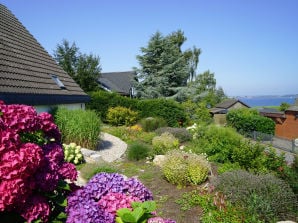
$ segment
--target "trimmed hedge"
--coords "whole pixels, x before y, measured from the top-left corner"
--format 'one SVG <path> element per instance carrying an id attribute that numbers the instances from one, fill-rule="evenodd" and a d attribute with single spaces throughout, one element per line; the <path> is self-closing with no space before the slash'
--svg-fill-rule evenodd
<path id="1" fill-rule="evenodd" d="M 235 109 L 230 111 L 229 111 L 227 115 L 227 121 L 228 125 L 233 127 L 239 132 L 242 134 L 250 134 L 254 131 L 260 132 L 268 134 L 274 134 L 275 129 L 275 125 L 274 121 L 269 118 L 261 116 L 258 112 L 257 110 L 245 109 Z"/>
<path id="2" fill-rule="evenodd" d="M 186 115 L 182 106 L 177 102 L 173 100 L 167 99 L 147 99 L 145 100 L 133 99 L 126 97 L 121 96 L 117 94 L 103 91 L 99 91 L 91 93 L 91 99 L 89 103 L 85 106 L 89 109 L 95 110 L 100 116 L 102 121 L 106 122 L 107 113 L 109 108 L 119 106 L 126 107 L 139 112 L 140 118 L 154 117 L 158 117 L 162 118 L 166 121 L 169 126 L 173 127 L 177 127 L 183 124 L 186 120 Z"/>

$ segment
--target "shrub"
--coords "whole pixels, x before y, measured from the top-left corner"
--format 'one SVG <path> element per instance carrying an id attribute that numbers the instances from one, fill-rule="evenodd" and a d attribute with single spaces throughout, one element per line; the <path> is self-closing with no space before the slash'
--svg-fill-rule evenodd
<path id="1" fill-rule="evenodd" d="M 100 130 L 101 124 L 100 120 L 94 111 L 86 110 L 69 110 L 65 108 L 58 108 L 57 113 L 56 111 L 55 121 L 62 133 L 62 139 L 64 143 L 69 143 L 73 142 L 83 147 L 91 149 L 95 149 L 98 143 L 99 139 Z"/>
<path id="2" fill-rule="evenodd" d="M 152 140 L 153 151 L 153 155 L 162 155 L 166 153 L 167 151 L 172 150 L 179 147 L 179 140 L 176 138 L 171 134 L 167 132 L 166 132 L 159 136 L 155 136 Z"/>
<path id="3" fill-rule="evenodd" d="M 131 110 L 131 109 L 119 106 L 116 107 L 108 109 L 107 117 L 107 121 L 112 125 L 116 126 L 127 125 L 125 126 L 133 125 L 137 120 L 138 114 L 139 113 Z"/>
<path id="4" fill-rule="evenodd" d="M 129 160 L 134 160 L 138 161 L 139 160 L 144 159 L 149 156 L 150 150 L 149 146 L 141 142 L 138 142 L 138 141 L 129 145 L 127 151 L 127 156 Z"/>
<path id="5" fill-rule="evenodd" d="M 70 190 L 69 186 L 63 181 L 67 179 L 74 182 L 77 176 L 77 172 L 74 165 L 64 161 L 64 157 L 63 150 L 61 146 L 61 135 L 58 128 L 54 123 L 51 115 L 47 113 L 42 113 L 38 114 L 33 107 L 24 105 L 6 105 L 0 100 L 0 155 L 1 159 L 0 166 L 0 208 L 1 220 L 6 218 L 10 219 L 10 211 L 15 215 L 17 213 L 29 222 L 40 220 L 44 222 L 55 219 L 58 214 L 63 210 L 63 204 L 65 201 L 65 197 Z M 12 219 L 7 222 L 14 222 Z"/>
<path id="6" fill-rule="evenodd" d="M 101 91 L 91 93 L 91 102 L 87 103 L 86 107 L 95 111 L 100 115 L 101 119 L 105 122 L 107 121 L 107 114 L 110 107 L 122 106 L 130 109 L 139 112 L 140 118 L 153 117 L 158 117 L 162 118 L 166 121 L 169 126 L 173 127 L 177 127 L 185 123 L 186 115 L 182 106 L 177 102 L 173 100 L 161 99 L 143 99 L 145 100 L 132 99 L 125 97 L 119 95 L 115 93 Z"/>
<path id="7" fill-rule="evenodd" d="M 167 125 L 166 121 L 162 118 L 156 117 L 146 117 L 148 118 L 144 118 L 139 122 L 142 127 L 144 131 L 148 132 L 156 130 L 158 128 L 167 126 Z"/>
<path id="8" fill-rule="evenodd" d="M 265 117 L 262 116 L 258 114 L 257 110 L 245 109 L 236 109 L 229 111 L 227 115 L 227 124 L 233 127 L 239 132 L 243 134 L 250 134 L 254 131 L 256 131 L 269 134 L 274 134 L 275 129 L 275 125 L 274 121 L 269 118 Z"/>
<path id="9" fill-rule="evenodd" d="M 223 173 L 214 183 L 216 190 L 221 191 L 225 194 L 232 203 L 245 207 L 246 211 L 252 216 L 256 216 L 261 220 L 268 222 L 275 222 L 278 220 L 291 219 L 295 220 L 295 212 L 298 209 L 296 197 L 289 185 L 282 180 L 270 174 L 262 175 L 255 175 L 242 170 L 234 171 Z"/>
<path id="10" fill-rule="evenodd" d="M 73 163 L 76 165 L 82 163 L 83 163 L 84 159 L 83 155 L 81 151 L 81 147 L 75 144 L 75 143 L 74 143 L 67 144 L 63 144 L 64 156 L 65 161 Z"/>
<path id="11" fill-rule="evenodd" d="M 126 178 L 120 174 L 114 173 L 110 174 L 106 173 L 100 173 L 91 178 L 91 179 L 86 186 L 77 190 L 68 197 L 68 205 L 66 209 L 66 212 L 68 216 L 66 223 L 77 222 L 78 218 L 82 222 L 99 222 L 114 223 L 116 219 L 114 205 L 118 208 L 126 207 L 127 203 L 127 200 L 136 200 L 141 201 L 154 200 L 151 191 L 146 188 L 141 182 L 134 178 Z M 116 199 L 120 197 L 120 201 Z M 115 197 L 111 199 L 112 195 Z"/>
<path id="12" fill-rule="evenodd" d="M 165 127 L 157 128 L 155 132 L 159 135 L 160 135 L 165 132 L 167 132 L 171 134 L 178 139 L 180 143 L 184 142 L 189 141 L 192 139 L 192 135 L 184 128 Z"/>
<path id="13" fill-rule="evenodd" d="M 211 168 L 209 162 L 207 161 L 205 156 L 185 152 L 177 150 L 173 150 L 166 154 L 166 159 L 162 166 L 162 170 L 165 177 L 170 183 L 180 186 L 185 186 L 191 184 L 196 185 L 200 184 L 206 180 L 209 172 Z"/>
<path id="14" fill-rule="evenodd" d="M 130 108 L 136 110 L 135 107 L 136 109 L 137 100 L 132 100 L 131 98 L 125 97 L 113 92 L 113 93 L 105 91 L 96 91 L 98 92 L 93 92 L 90 94 L 91 100 L 86 104 L 86 108 L 93 110 L 98 114 L 103 122 L 104 122 L 108 121 L 106 119 L 108 111 L 109 108 L 114 107 L 120 106 Z"/>
<path id="15" fill-rule="evenodd" d="M 218 163 L 217 170 L 218 174 L 221 174 L 225 172 L 236 170 L 241 170 L 241 168 L 239 164 L 237 163 L 225 162 L 227 163 L 219 164 Z"/>
<path id="16" fill-rule="evenodd" d="M 186 115 L 182 106 L 177 102 L 173 100 L 169 99 L 146 99 L 142 100 L 138 100 L 137 106 L 137 110 L 140 112 L 140 116 L 144 118 L 147 117 L 158 117 L 162 118 L 166 121 L 168 126 L 175 127 L 176 127 L 180 126 L 184 124 L 186 120 Z"/>

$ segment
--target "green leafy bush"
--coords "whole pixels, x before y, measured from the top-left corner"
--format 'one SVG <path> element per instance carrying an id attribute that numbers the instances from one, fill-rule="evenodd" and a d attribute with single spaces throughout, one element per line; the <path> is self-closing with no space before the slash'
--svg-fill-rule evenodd
<path id="1" fill-rule="evenodd" d="M 125 107 L 117 106 L 118 107 L 110 108 L 108 110 L 107 117 L 107 121 L 112 125 L 116 126 L 127 125 L 125 126 L 133 125 L 137 120 L 138 116 L 138 112 L 137 112 Z"/>
<path id="2" fill-rule="evenodd" d="M 63 144 L 64 155 L 64 159 L 68 162 L 75 163 L 73 164 L 77 165 L 84 162 L 84 158 L 82 153 L 81 150 L 81 146 L 74 144 L 76 143 L 71 143 L 69 144 Z"/>
<path id="3" fill-rule="evenodd" d="M 211 168 L 210 165 L 205 156 L 189 153 L 182 151 L 178 150 L 169 151 L 166 155 L 166 159 L 162 166 L 162 170 L 165 177 L 170 183 L 180 186 L 184 186 L 192 184 L 192 185 L 196 185 L 200 184 L 206 180 L 209 172 Z"/>
<path id="4" fill-rule="evenodd" d="M 167 126 L 167 125 L 166 121 L 162 118 L 156 117 L 148 117 L 140 120 L 139 122 L 141 126 L 144 131 L 149 132 L 156 130 L 158 128 Z"/>
<path id="5" fill-rule="evenodd" d="M 214 183 L 216 190 L 223 192 L 232 203 L 244 207 L 251 216 L 256 216 L 260 220 L 267 222 L 275 222 L 279 220 L 289 219 L 294 220 L 297 215 L 297 200 L 295 195 L 287 183 L 280 179 L 270 174 L 262 175 L 257 175 L 241 170 L 226 172 L 219 176 L 217 180 Z"/>
<path id="6" fill-rule="evenodd" d="M 178 139 L 180 143 L 184 142 L 189 141 L 192 139 L 192 135 L 184 128 L 165 127 L 157 128 L 155 132 L 159 135 L 160 135 L 165 132 L 167 132 L 171 134 Z"/>
<path id="7" fill-rule="evenodd" d="M 167 151 L 172 150 L 178 148 L 179 144 L 179 140 L 176 138 L 171 134 L 167 132 L 166 132 L 159 136 L 155 136 L 152 140 L 153 151 L 153 155 L 162 155 L 166 153 Z"/>
<path id="8" fill-rule="evenodd" d="M 147 145 L 141 142 L 138 142 L 138 141 L 129 145 L 127 151 L 127 158 L 130 160 L 134 160 L 138 161 L 139 160 L 144 159 L 149 156 L 150 152 L 150 147 Z"/>
<path id="9" fill-rule="evenodd" d="M 138 100 L 137 106 L 137 110 L 141 112 L 140 113 L 141 117 L 145 118 L 146 117 L 160 117 L 167 121 L 168 126 L 175 127 L 181 126 L 186 120 L 186 115 L 182 106 L 177 102 L 173 100 L 169 99 L 145 99 L 143 100 Z"/>
<path id="10" fill-rule="evenodd" d="M 91 149 L 95 149 L 98 143 L 99 139 L 101 123 L 100 119 L 94 111 L 86 110 L 69 110 L 65 108 L 58 108 L 57 113 L 56 111 L 55 121 L 59 128 L 62 134 L 62 141 L 65 143 L 69 143 L 73 142 L 83 147 Z"/>
<path id="11" fill-rule="evenodd" d="M 101 91 L 91 93 L 91 101 L 86 104 L 86 107 L 95 111 L 100 114 L 101 119 L 105 122 L 107 121 L 107 114 L 110 107 L 122 106 L 139 112 L 140 118 L 153 117 L 158 117 L 162 118 L 166 121 L 168 126 L 176 127 L 185 123 L 186 115 L 182 106 L 177 102 L 173 100 L 159 99 L 143 99 L 145 100 L 132 99 L 125 97 L 119 95 L 115 93 Z"/>
<path id="12" fill-rule="evenodd" d="M 233 127 L 239 132 L 242 134 L 250 134 L 254 131 L 270 134 L 274 134 L 275 128 L 275 124 L 273 120 L 269 118 L 261 116 L 258 112 L 257 110 L 247 109 L 236 109 L 229 111 L 227 115 L 227 124 Z"/>
<path id="13" fill-rule="evenodd" d="M 131 98 L 125 97 L 122 96 L 116 93 L 113 93 L 105 91 L 95 91 L 97 92 L 93 92 L 90 94 L 91 100 L 86 104 L 86 108 L 96 111 L 96 113 L 98 113 L 100 117 L 103 122 L 107 122 L 106 117 L 107 117 L 108 109 L 112 107 L 122 106 L 123 107 L 130 108 L 134 110 L 136 110 L 136 108 L 137 100 L 132 100 Z"/>
<path id="14" fill-rule="evenodd" d="M 237 163 L 225 162 L 227 163 L 218 164 L 217 166 L 217 170 L 218 174 L 222 174 L 222 173 L 235 170 L 240 170 L 242 169 L 240 165 Z"/>

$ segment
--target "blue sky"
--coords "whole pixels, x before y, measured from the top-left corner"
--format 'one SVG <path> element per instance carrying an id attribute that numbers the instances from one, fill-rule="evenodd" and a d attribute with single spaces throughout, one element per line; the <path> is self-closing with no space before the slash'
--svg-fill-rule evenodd
<path id="1" fill-rule="evenodd" d="M 192 48 L 194 45 L 202 50 L 199 63 L 198 74 L 210 69 L 215 75 L 217 85 L 222 87 L 228 96 L 274 95 L 293 94 L 298 94 L 298 0 L 157 0 L 66 0 L 0 0 L 0 2 L 9 8 L 12 12 L 47 51 L 52 55 L 58 43 L 61 43 L 63 38 L 76 43 L 82 53 L 92 53 L 100 57 L 102 72 L 127 71 L 139 66 L 136 56 L 140 54 L 140 47 L 146 47 L 150 37 L 158 30 L 165 36 L 181 28 L 187 39 L 182 49 Z"/>

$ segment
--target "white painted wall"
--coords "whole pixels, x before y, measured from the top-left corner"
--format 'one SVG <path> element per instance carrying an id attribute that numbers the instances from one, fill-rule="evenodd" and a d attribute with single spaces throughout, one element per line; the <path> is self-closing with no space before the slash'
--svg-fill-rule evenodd
<path id="1" fill-rule="evenodd" d="M 34 106 L 35 110 L 36 108 L 37 113 L 45 112 L 49 112 L 52 108 L 57 107 L 64 107 L 71 110 L 80 109 L 85 110 L 85 103 L 77 103 L 75 104 L 66 104 L 54 105 L 48 106 L 50 105 L 44 105 Z"/>

